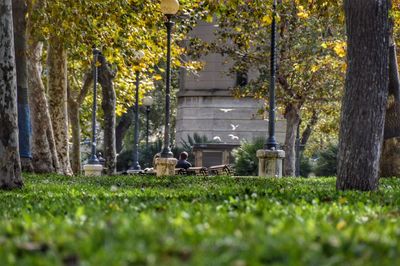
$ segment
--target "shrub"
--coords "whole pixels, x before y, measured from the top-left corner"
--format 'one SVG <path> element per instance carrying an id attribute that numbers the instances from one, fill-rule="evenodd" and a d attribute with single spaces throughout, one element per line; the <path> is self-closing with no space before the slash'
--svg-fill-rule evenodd
<path id="1" fill-rule="evenodd" d="M 337 169 L 337 161 L 338 145 L 336 144 L 331 144 L 325 149 L 321 151 L 317 154 L 318 159 L 314 170 L 316 176 L 332 176 L 336 175 Z"/>
<path id="2" fill-rule="evenodd" d="M 233 155 L 235 159 L 234 167 L 235 165 L 235 171 L 237 175 L 245 175 L 254 176 L 258 175 L 258 159 L 256 155 L 257 150 L 263 149 L 265 141 L 265 138 L 260 137 L 255 139 L 251 142 L 245 141 L 242 142 L 239 148 L 233 150 Z"/>
<path id="3" fill-rule="evenodd" d="M 300 160 L 300 176 L 304 177 L 308 177 L 309 175 L 312 171 L 312 166 L 309 158 L 304 156 L 305 155 L 301 155 Z"/>

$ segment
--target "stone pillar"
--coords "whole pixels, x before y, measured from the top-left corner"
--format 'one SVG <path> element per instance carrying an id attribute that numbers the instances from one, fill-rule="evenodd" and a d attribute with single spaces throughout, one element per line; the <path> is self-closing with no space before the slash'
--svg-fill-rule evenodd
<path id="1" fill-rule="evenodd" d="M 85 176 L 101 176 L 103 168 L 104 167 L 100 164 L 87 164 L 82 168 L 84 168 L 84 172 Z"/>
<path id="2" fill-rule="evenodd" d="M 157 176 L 171 176 L 175 175 L 175 167 L 177 163 L 177 159 L 173 158 L 157 158 L 155 162 L 155 167 L 157 174 Z"/>
<path id="3" fill-rule="evenodd" d="M 282 150 L 258 150 L 257 152 L 257 156 L 259 159 L 259 171 L 258 176 L 263 177 L 282 177 L 282 161 L 285 156 L 285 152 Z"/>

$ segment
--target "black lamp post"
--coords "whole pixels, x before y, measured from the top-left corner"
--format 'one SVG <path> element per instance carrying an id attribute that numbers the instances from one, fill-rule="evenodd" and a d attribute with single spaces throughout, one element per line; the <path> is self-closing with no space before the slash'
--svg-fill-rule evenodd
<path id="1" fill-rule="evenodd" d="M 167 30 L 167 58 L 166 81 L 166 94 L 165 117 L 164 142 L 164 146 L 161 152 L 161 158 L 172 158 L 173 154 L 170 148 L 170 94 L 171 72 L 171 33 L 174 22 L 171 20 L 173 15 L 177 13 L 179 9 L 179 2 L 176 0 L 161 0 L 161 9 L 162 13 L 166 16 L 167 20 L 165 23 Z"/>
<path id="2" fill-rule="evenodd" d="M 141 170 L 141 167 L 138 161 L 139 157 L 139 142 L 138 144 L 139 136 L 139 93 L 140 79 L 140 75 L 139 71 L 136 71 L 135 76 L 136 74 L 136 84 L 135 105 L 135 116 L 134 133 L 134 137 L 133 158 L 133 163 L 130 169 L 131 170 Z"/>
<path id="3" fill-rule="evenodd" d="M 271 49 L 270 68 L 271 74 L 270 78 L 269 101 L 269 135 L 266 143 L 265 144 L 265 148 L 269 150 L 276 150 L 279 145 L 276 140 L 275 135 L 275 111 L 276 107 L 275 102 L 275 92 L 276 70 L 276 4 L 277 6 L 276 0 L 273 0 L 273 11 L 272 15 L 271 34 Z"/>
<path id="4" fill-rule="evenodd" d="M 97 88 L 98 72 L 97 63 L 100 52 L 98 49 L 94 48 L 93 51 L 93 97 L 92 118 L 92 133 L 91 152 L 91 156 L 88 162 L 90 164 L 99 164 L 99 161 L 96 155 L 96 123 L 97 101 Z"/>
<path id="5" fill-rule="evenodd" d="M 143 104 L 146 108 L 146 151 L 148 151 L 149 137 L 149 118 L 150 108 L 153 103 L 153 98 L 150 96 L 145 96 L 143 99 Z"/>

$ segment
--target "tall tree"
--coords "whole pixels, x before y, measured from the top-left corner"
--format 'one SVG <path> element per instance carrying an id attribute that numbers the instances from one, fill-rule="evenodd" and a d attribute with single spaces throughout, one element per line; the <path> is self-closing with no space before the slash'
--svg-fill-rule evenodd
<path id="1" fill-rule="evenodd" d="M 21 166 L 24 171 L 34 171 L 31 162 L 32 155 L 31 150 L 31 140 L 30 117 L 28 98 L 28 84 L 27 61 L 27 49 L 26 22 L 27 6 L 25 0 L 13 0 L 12 3 L 13 7 L 14 35 L 15 56 L 16 60 L 17 80 L 17 91 L 18 113 L 19 143 L 19 149 L 21 160 Z"/>
<path id="2" fill-rule="evenodd" d="M 42 65 L 43 43 L 38 40 L 41 39 L 36 36 L 37 28 L 35 24 L 35 17 L 31 15 L 41 9 L 43 5 L 43 1 L 34 1 L 27 0 L 29 17 L 27 23 L 28 55 L 28 96 L 30 99 L 29 103 L 31 115 L 32 129 L 32 163 L 35 172 L 42 173 L 46 173 L 59 172 L 59 164 L 55 146 L 53 131 L 49 111 L 45 87 L 42 78 Z"/>
<path id="3" fill-rule="evenodd" d="M 0 188 L 5 189 L 20 188 L 23 184 L 21 173 L 20 159 L 19 155 L 18 140 L 17 107 L 17 87 L 13 30 L 12 5 L 11 0 L 2 0 L 0 3 L 0 87 L 0 173 Z"/>
<path id="4" fill-rule="evenodd" d="M 116 107 L 116 96 L 113 83 L 116 73 L 110 69 L 105 57 L 101 54 L 99 57 L 100 68 L 99 66 L 99 82 L 102 88 L 102 107 L 104 115 L 104 152 L 105 166 L 107 174 L 111 175 L 115 174 L 116 170 L 116 137 L 115 139 L 116 117 L 115 113 Z"/>
<path id="5" fill-rule="evenodd" d="M 365 191 L 374 190 L 378 187 L 379 174 L 379 164 L 383 140 L 385 112 L 387 100 L 389 80 L 389 17 L 390 0 L 345 0 L 344 5 L 346 20 L 347 40 L 348 52 L 347 57 L 348 65 L 345 84 L 345 91 L 342 108 L 339 144 L 337 190 L 343 190 L 353 189 Z"/>
<path id="6" fill-rule="evenodd" d="M 49 40 L 49 44 L 47 56 L 48 84 L 48 91 L 50 112 L 54 135 L 58 159 L 62 173 L 66 175 L 72 175 L 72 171 L 69 158 L 69 140 L 67 98 L 67 52 L 61 40 L 53 36 Z"/>
<path id="7" fill-rule="evenodd" d="M 80 174 L 81 170 L 81 153 L 80 146 L 81 138 L 80 115 L 80 108 L 84 100 L 90 89 L 93 82 L 93 78 L 92 71 L 91 71 L 84 74 L 81 91 L 73 90 L 69 84 L 68 87 L 68 109 L 69 119 L 71 127 L 72 146 L 71 157 L 71 165 L 73 173 L 76 175 Z"/>

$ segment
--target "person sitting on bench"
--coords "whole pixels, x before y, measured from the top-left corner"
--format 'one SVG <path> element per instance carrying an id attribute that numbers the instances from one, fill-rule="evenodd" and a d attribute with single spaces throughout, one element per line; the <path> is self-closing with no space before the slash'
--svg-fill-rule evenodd
<path id="1" fill-rule="evenodd" d="M 179 159 L 177 163 L 176 168 L 182 168 L 186 170 L 191 167 L 192 167 L 191 163 L 187 161 L 188 155 L 188 153 L 186 152 L 182 152 L 179 157 Z"/>

